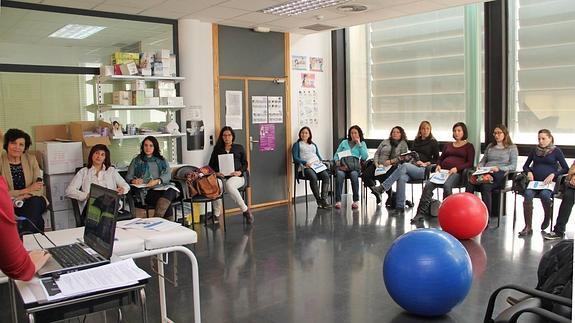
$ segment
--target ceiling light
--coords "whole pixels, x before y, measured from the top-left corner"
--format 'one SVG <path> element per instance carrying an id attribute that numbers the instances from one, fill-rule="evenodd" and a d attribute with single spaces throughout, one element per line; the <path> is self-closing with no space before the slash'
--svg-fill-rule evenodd
<path id="1" fill-rule="evenodd" d="M 298 0 L 289 2 L 283 4 L 277 5 L 260 10 L 260 12 L 282 16 L 292 16 L 301 14 L 306 12 L 323 8 L 328 7 L 339 5 L 349 1 L 350 0 Z"/>
<path id="2" fill-rule="evenodd" d="M 68 24 L 50 35 L 49 37 L 57 38 L 76 39 L 83 39 L 88 37 L 106 28 L 107 27 L 96 26 L 82 25 L 72 24 Z"/>

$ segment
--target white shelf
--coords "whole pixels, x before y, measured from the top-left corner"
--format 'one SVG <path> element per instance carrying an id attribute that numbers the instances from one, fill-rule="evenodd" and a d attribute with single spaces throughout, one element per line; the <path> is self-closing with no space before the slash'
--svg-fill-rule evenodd
<path id="1" fill-rule="evenodd" d="M 99 108 L 100 112 L 112 111 L 111 110 L 117 111 L 128 110 L 180 110 L 186 107 L 185 105 L 177 106 L 145 106 L 123 105 L 101 104 L 94 104 L 87 107 L 90 112 L 96 112 Z"/>
<path id="2" fill-rule="evenodd" d="M 168 80 L 172 80 L 178 82 L 186 79 L 183 77 L 156 76 L 150 76 L 128 75 L 112 75 L 110 76 L 98 76 L 93 80 L 98 80 L 102 83 L 117 81 L 123 81 L 142 80 L 147 81 Z"/>
<path id="3" fill-rule="evenodd" d="M 176 138 L 178 137 L 182 137 L 186 134 L 171 134 L 159 133 L 161 134 L 150 133 L 150 134 L 130 135 L 124 135 L 121 137 L 112 137 L 112 140 L 132 139 L 142 139 L 148 136 L 153 136 L 157 138 L 170 137 Z"/>

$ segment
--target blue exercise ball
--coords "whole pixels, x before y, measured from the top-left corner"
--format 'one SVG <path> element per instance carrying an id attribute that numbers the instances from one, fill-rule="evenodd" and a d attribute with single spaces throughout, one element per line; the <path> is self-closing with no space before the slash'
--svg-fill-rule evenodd
<path id="1" fill-rule="evenodd" d="M 383 267 L 383 276 L 385 285 L 390 295 L 397 304 L 410 313 L 423 316 L 439 316 L 447 313 L 465 298 L 469 291 L 472 283 L 472 267 L 471 260 L 464 246 L 456 239 L 448 233 L 435 229 L 418 229 L 404 234 L 395 240 L 385 256 Z"/>

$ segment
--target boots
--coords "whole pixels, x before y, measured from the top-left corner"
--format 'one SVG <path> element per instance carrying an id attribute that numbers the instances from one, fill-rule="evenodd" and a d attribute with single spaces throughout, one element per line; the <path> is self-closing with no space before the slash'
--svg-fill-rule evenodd
<path id="1" fill-rule="evenodd" d="M 541 231 L 545 231 L 549 226 L 552 216 L 552 211 L 551 204 L 550 202 L 546 202 L 542 200 L 542 202 L 544 213 L 544 219 L 542 224 L 541 225 Z"/>
<path id="2" fill-rule="evenodd" d="M 381 196 L 383 191 L 383 187 L 381 186 L 371 186 L 370 188 L 373 195 L 374 193 L 376 200 L 376 205 L 378 205 L 382 202 L 382 198 Z"/>
<path id="3" fill-rule="evenodd" d="M 533 200 L 525 200 L 523 203 L 523 207 L 525 224 L 525 228 L 520 232 L 519 231 L 519 236 L 522 237 L 532 235 L 533 232 L 532 227 L 533 204 Z"/>
<path id="4" fill-rule="evenodd" d="M 156 203 L 154 216 L 155 215 L 157 217 L 164 217 L 166 213 L 170 206 L 171 202 L 169 199 L 163 198 L 159 198 Z"/>

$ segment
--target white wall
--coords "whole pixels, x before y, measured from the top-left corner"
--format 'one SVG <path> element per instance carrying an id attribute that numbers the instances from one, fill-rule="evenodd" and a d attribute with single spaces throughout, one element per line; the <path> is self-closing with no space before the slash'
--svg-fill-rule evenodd
<path id="1" fill-rule="evenodd" d="M 303 125 L 299 124 L 298 96 L 298 92 L 301 88 L 301 84 L 302 80 L 301 75 L 302 72 L 315 74 L 315 85 L 318 96 L 319 116 L 319 125 L 307 125 L 312 129 L 313 141 L 317 144 L 321 154 L 324 159 L 332 159 L 333 155 L 332 142 L 332 85 L 331 34 L 329 31 L 310 35 L 302 35 L 290 34 L 290 49 L 291 55 L 302 56 L 307 56 L 309 66 L 309 57 L 319 57 L 323 58 L 323 72 L 317 72 L 297 70 L 291 70 L 291 108 L 292 142 L 296 141 L 299 130 Z M 297 196 L 304 196 L 304 189 L 303 182 L 298 185 L 297 192 Z"/>
<path id="2" fill-rule="evenodd" d="M 180 76 L 187 78 L 180 85 L 180 91 L 187 109 L 182 110 L 182 127 L 181 132 L 185 132 L 185 120 L 191 120 L 191 111 L 188 107 L 201 107 L 201 118 L 204 122 L 205 140 L 204 150 L 197 150 L 187 151 L 187 145 L 185 136 L 182 142 L 182 159 L 183 163 L 202 166 L 207 164 L 213 147 L 210 143 L 209 137 L 213 135 L 215 143 L 214 124 L 213 67 L 212 32 L 212 24 L 190 19 L 183 19 L 178 21 L 179 34 L 178 38 L 179 42 L 179 46 Z"/>

